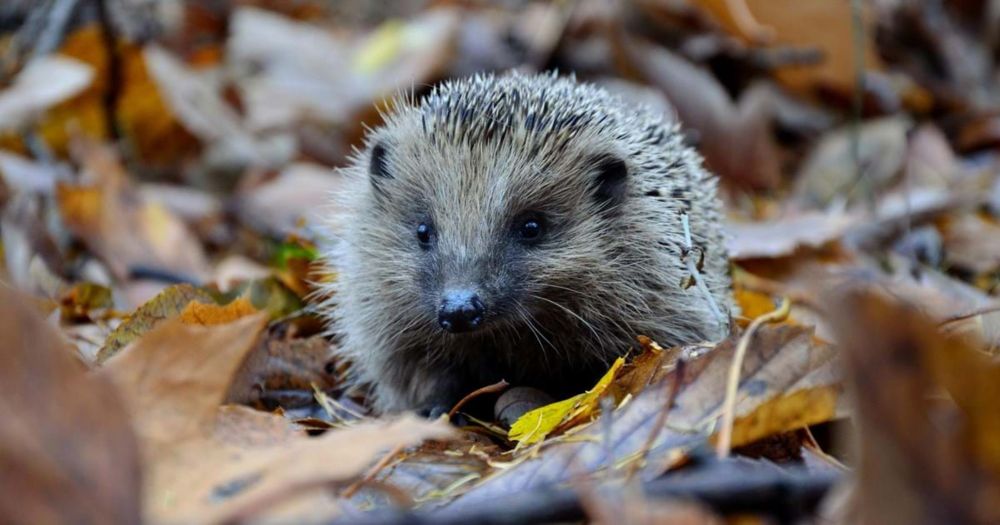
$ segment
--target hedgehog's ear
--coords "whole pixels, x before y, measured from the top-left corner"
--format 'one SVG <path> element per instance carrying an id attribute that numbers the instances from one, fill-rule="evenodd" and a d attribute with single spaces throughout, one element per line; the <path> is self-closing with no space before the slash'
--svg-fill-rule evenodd
<path id="1" fill-rule="evenodd" d="M 392 177 L 388 170 L 386 156 L 386 147 L 381 143 L 376 143 L 371 150 L 370 157 L 369 172 L 373 186 L 380 191 L 379 183 Z"/>
<path id="2" fill-rule="evenodd" d="M 594 196 L 597 202 L 605 208 L 613 207 L 623 201 L 626 193 L 628 170 L 625 161 L 611 154 L 602 154 L 592 158 L 594 178 L 593 184 L 595 189 Z"/>

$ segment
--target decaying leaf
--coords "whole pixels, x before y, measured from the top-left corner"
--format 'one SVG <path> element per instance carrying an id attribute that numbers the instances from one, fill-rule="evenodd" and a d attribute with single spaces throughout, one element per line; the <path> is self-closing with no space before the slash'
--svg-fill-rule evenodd
<path id="1" fill-rule="evenodd" d="M 730 222 L 727 226 L 729 237 L 728 249 L 731 257 L 738 259 L 787 256 L 793 254 L 799 248 L 820 248 L 842 237 L 852 225 L 857 224 L 858 219 L 849 215 L 840 214 L 832 215 L 816 212 L 808 212 L 802 214 L 766 221 L 747 223 Z"/>

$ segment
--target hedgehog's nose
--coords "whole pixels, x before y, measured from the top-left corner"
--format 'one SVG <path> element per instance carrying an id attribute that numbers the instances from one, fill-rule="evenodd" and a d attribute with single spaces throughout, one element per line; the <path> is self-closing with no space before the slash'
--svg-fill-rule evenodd
<path id="1" fill-rule="evenodd" d="M 484 320 L 485 306 L 477 294 L 470 290 L 445 290 L 438 314 L 439 325 L 445 330 L 454 333 L 470 331 L 479 327 Z"/>

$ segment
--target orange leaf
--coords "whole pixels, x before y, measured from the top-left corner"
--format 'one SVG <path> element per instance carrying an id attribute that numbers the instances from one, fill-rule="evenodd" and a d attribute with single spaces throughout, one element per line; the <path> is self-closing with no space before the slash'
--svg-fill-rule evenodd
<path id="1" fill-rule="evenodd" d="M 202 326 L 225 324 L 258 312 L 247 298 L 241 297 L 225 305 L 219 305 L 194 301 L 190 302 L 180 314 L 180 320 L 185 324 Z"/>

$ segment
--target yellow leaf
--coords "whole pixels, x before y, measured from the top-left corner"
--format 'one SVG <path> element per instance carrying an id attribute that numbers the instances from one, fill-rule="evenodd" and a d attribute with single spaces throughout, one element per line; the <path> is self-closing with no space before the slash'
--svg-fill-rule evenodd
<path id="1" fill-rule="evenodd" d="M 396 58 L 401 53 L 403 36 L 406 27 L 400 20 L 390 20 L 380 26 L 362 47 L 357 52 L 354 58 L 354 69 L 358 72 L 368 74 L 376 72 Z"/>
<path id="2" fill-rule="evenodd" d="M 188 303 L 180 314 L 179 318 L 184 324 L 208 326 L 212 325 L 227 324 L 243 317 L 259 312 L 246 297 L 241 297 L 225 305 L 220 305 L 193 301 Z"/>
<path id="3" fill-rule="evenodd" d="M 542 441 L 550 434 L 558 430 L 564 430 L 581 422 L 591 419 L 597 410 L 599 402 L 612 383 L 624 363 L 624 359 L 619 357 L 607 372 L 591 390 L 579 395 L 529 411 L 520 417 L 511 427 L 509 434 L 510 439 L 516 441 L 521 445 L 528 445 Z"/>
<path id="4" fill-rule="evenodd" d="M 737 418 L 734 423 L 732 434 L 732 446 L 742 446 L 766 437 L 829 421 L 837 415 L 837 401 L 840 391 L 839 385 L 830 385 L 806 388 L 776 397 L 762 404 L 746 415 Z"/>

